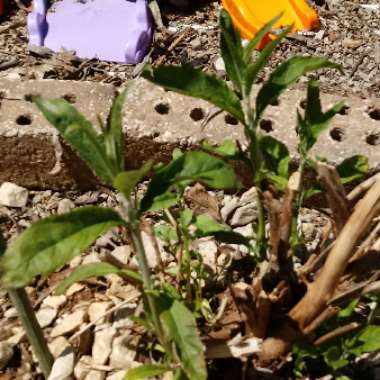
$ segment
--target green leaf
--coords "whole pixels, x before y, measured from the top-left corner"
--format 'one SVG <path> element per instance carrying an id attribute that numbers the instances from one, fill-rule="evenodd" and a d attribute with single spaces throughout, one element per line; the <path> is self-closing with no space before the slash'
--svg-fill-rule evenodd
<path id="1" fill-rule="evenodd" d="M 130 380 L 149 379 L 153 377 L 158 376 L 166 372 L 171 371 L 171 370 L 170 366 L 165 365 L 151 364 L 144 364 L 140 366 L 129 370 L 128 371 L 124 379 L 125 380 Z"/>
<path id="2" fill-rule="evenodd" d="M 362 342 L 363 344 L 361 347 L 361 353 L 368 353 L 380 350 L 380 326 L 372 325 L 370 325 L 361 330 L 357 337 L 358 341 Z"/>
<path id="3" fill-rule="evenodd" d="M 307 96 L 305 112 L 305 116 L 304 118 L 298 113 L 298 132 L 300 136 L 301 144 L 303 144 L 304 152 L 308 152 L 316 142 L 321 133 L 327 129 L 332 118 L 344 108 L 344 103 L 340 102 L 336 104 L 326 112 L 323 113 L 320 98 L 319 82 L 316 80 L 310 80 L 308 84 Z"/>
<path id="4" fill-rule="evenodd" d="M 355 309 L 359 302 L 359 299 L 353 299 L 353 300 L 349 302 L 347 306 L 340 311 L 337 315 L 337 317 L 338 319 L 342 319 L 350 317 L 354 312 Z"/>
<path id="5" fill-rule="evenodd" d="M 191 209 L 185 208 L 180 214 L 180 224 L 182 228 L 183 229 L 187 229 L 188 227 L 191 223 L 193 219 L 193 212 Z"/>
<path id="6" fill-rule="evenodd" d="M 149 160 L 143 164 L 143 165 L 140 169 L 127 171 L 118 174 L 114 181 L 114 187 L 128 198 L 129 198 L 131 193 L 134 189 L 137 184 L 149 173 L 153 165 L 153 160 Z"/>
<path id="7" fill-rule="evenodd" d="M 285 190 L 288 180 L 288 173 L 290 158 L 289 152 L 287 147 L 282 143 L 271 136 L 266 135 L 264 136 L 260 136 L 259 142 L 264 159 L 266 173 L 266 177 L 281 191 Z"/>
<path id="8" fill-rule="evenodd" d="M 237 90 L 241 93 L 243 89 L 243 74 L 245 70 L 245 64 L 243 60 L 243 49 L 239 32 L 234 27 L 231 18 L 227 12 L 222 9 L 220 13 L 219 20 L 221 33 L 220 38 L 220 44 L 221 52 L 226 68 L 227 73 L 229 77 L 235 85 Z"/>
<path id="9" fill-rule="evenodd" d="M 248 44 L 245 48 L 244 51 L 244 61 L 247 65 L 250 63 L 253 52 L 258 46 L 263 38 L 271 31 L 275 23 L 282 17 L 283 13 L 281 13 L 267 23 L 256 33 L 254 37 Z"/>
<path id="10" fill-rule="evenodd" d="M 205 140 L 202 144 L 202 148 L 207 152 L 215 154 L 224 158 L 231 158 L 229 159 L 236 158 L 240 154 L 239 149 L 235 141 L 227 139 L 228 140 L 224 140 L 222 144 L 217 146 L 213 146 L 206 141 Z"/>
<path id="11" fill-rule="evenodd" d="M 166 224 L 160 224 L 154 226 L 154 231 L 157 237 L 161 239 L 163 241 L 169 244 L 172 244 L 177 242 L 178 240 L 178 236 L 176 230 L 173 226 Z"/>
<path id="12" fill-rule="evenodd" d="M 169 90 L 185 95 L 203 99 L 228 112 L 241 122 L 245 121 L 238 96 L 227 86 L 225 82 L 213 75 L 209 75 L 202 72 L 202 70 L 194 68 L 188 65 L 183 66 L 163 66 L 153 69 L 149 66 L 146 66 L 142 74 L 144 78 Z"/>
<path id="13" fill-rule="evenodd" d="M 216 239 L 222 242 L 233 244 L 240 244 L 249 245 L 249 239 L 242 235 L 234 231 L 228 227 L 218 223 L 211 217 L 207 215 L 197 215 L 194 225 L 198 228 L 196 233 L 198 237 L 215 236 Z"/>
<path id="14" fill-rule="evenodd" d="M 109 149 L 107 149 L 107 153 L 109 158 L 114 162 L 115 167 L 117 167 L 119 171 L 123 171 L 125 158 L 124 153 L 124 138 L 122 121 L 123 113 L 123 107 L 127 93 L 127 90 L 124 90 L 121 94 L 114 98 L 111 110 L 108 126 L 108 130 L 104 140 L 109 140 Z"/>
<path id="15" fill-rule="evenodd" d="M 337 170 L 339 174 L 341 181 L 344 185 L 356 180 L 363 178 L 369 171 L 369 167 L 368 158 L 360 155 L 356 155 L 344 160 L 341 164 L 338 165 Z"/>
<path id="16" fill-rule="evenodd" d="M 129 277 L 134 281 L 141 282 L 141 276 L 135 272 L 130 270 L 122 269 L 115 267 L 115 266 L 105 262 L 99 263 L 93 263 L 85 265 L 80 266 L 74 269 L 72 273 L 67 277 L 55 288 L 54 293 L 58 295 L 62 294 L 73 284 L 77 282 L 85 280 L 92 277 L 97 277 L 115 273 L 116 274 L 123 274 Z"/>
<path id="17" fill-rule="evenodd" d="M 91 123 L 82 116 L 73 106 L 63 99 L 44 99 L 39 96 L 34 96 L 33 100 L 37 106 L 52 125 L 58 130 L 61 135 L 69 144 L 78 155 L 95 173 L 105 184 L 112 185 L 113 179 L 119 171 L 108 158 L 106 152 L 102 139 L 96 132 Z"/>
<path id="18" fill-rule="evenodd" d="M 36 275 L 47 275 L 56 270 L 86 249 L 101 235 L 113 227 L 124 224 L 122 218 L 113 209 L 94 207 L 83 207 L 66 214 L 51 216 L 35 223 L 25 231 L 10 244 L 4 255 L 0 260 L 0 281 L 4 287 L 20 287 L 29 284 Z"/>
<path id="19" fill-rule="evenodd" d="M 156 211 L 163 207 L 166 208 L 173 206 L 180 197 L 179 187 L 183 188 L 193 182 L 199 182 L 209 187 L 218 189 L 239 188 L 241 183 L 231 166 L 226 163 L 221 159 L 203 152 L 192 151 L 185 153 L 172 161 L 167 165 L 160 169 L 152 179 L 145 195 L 141 202 L 141 212 L 148 211 Z"/>
<path id="20" fill-rule="evenodd" d="M 348 365 L 349 361 L 346 359 L 342 357 L 342 353 L 340 349 L 336 346 L 330 346 L 323 354 L 324 359 L 327 365 L 328 365 L 335 371 Z"/>
<path id="21" fill-rule="evenodd" d="M 203 346 L 198 334 L 195 319 L 193 315 L 182 302 L 175 300 L 168 310 L 163 311 L 160 316 L 165 331 L 170 340 L 175 344 L 184 371 L 189 379 L 190 380 L 207 380 L 207 372 L 204 354 Z"/>
<path id="22" fill-rule="evenodd" d="M 251 92 L 251 88 L 259 72 L 264 68 L 268 61 L 273 51 L 282 41 L 284 37 L 288 34 L 291 29 L 290 25 L 283 31 L 273 40 L 267 44 L 260 54 L 258 58 L 254 63 L 250 63 L 247 67 L 245 73 L 244 78 L 245 94 L 249 95 Z"/>
<path id="23" fill-rule="evenodd" d="M 278 66 L 275 71 L 273 71 L 266 83 L 262 87 L 259 92 L 256 99 L 256 119 L 258 120 L 268 105 L 278 98 L 282 92 L 298 81 L 300 77 L 309 72 L 324 68 L 329 68 L 342 70 L 340 66 L 331 62 L 327 59 L 323 57 L 311 57 L 295 56 L 286 61 Z"/>

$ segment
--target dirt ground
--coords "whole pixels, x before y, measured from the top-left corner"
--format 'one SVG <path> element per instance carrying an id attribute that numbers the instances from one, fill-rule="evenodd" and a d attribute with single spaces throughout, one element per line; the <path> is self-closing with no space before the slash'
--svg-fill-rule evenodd
<path id="1" fill-rule="evenodd" d="M 357 0 L 353 1 L 341 0 L 317 0 L 312 3 L 319 14 L 321 29 L 317 31 L 291 34 L 275 53 L 261 80 L 282 60 L 295 54 L 310 55 L 323 55 L 342 65 L 345 74 L 342 75 L 335 71 L 328 71 L 320 75 L 321 87 L 327 92 L 347 94 L 353 93 L 363 97 L 380 97 L 380 8 L 377 0 Z M 31 53 L 28 49 L 28 38 L 25 24 L 26 14 L 30 6 L 30 1 L 24 1 L 22 9 L 13 1 L 8 1 L 6 11 L 0 26 L 0 77 L 25 80 L 32 79 L 55 79 L 100 81 L 120 85 L 127 80 L 139 75 L 142 65 L 135 66 L 88 60 L 77 60 L 73 54 L 66 52 L 50 57 L 40 56 L 39 52 Z M 220 6 L 219 2 L 204 0 L 191 2 L 192 6 L 185 8 L 176 8 L 161 0 L 162 12 L 165 29 L 156 31 L 154 40 L 146 61 L 155 64 L 174 64 L 187 63 L 224 75 L 219 66 L 220 58 L 219 50 L 217 16 Z"/>

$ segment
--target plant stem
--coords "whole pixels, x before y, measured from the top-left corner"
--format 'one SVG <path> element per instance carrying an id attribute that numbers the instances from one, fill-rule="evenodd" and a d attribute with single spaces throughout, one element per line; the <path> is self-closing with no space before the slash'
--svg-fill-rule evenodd
<path id="1" fill-rule="evenodd" d="M 16 289 L 7 289 L 10 298 L 17 312 L 27 336 L 29 341 L 38 360 L 40 366 L 44 374 L 45 378 L 48 378 L 54 361 L 53 357 L 48 347 L 41 328 L 37 320 L 28 296 L 24 288 L 20 288 Z"/>
<path id="2" fill-rule="evenodd" d="M 150 271 L 144 246 L 142 241 L 141 232 L 139 226 L 139 221 L 137 216 L 135 207 L 131 207 L 130 200 L 126 198 L 123 194 L 120 194 L 122 208 L 123 210 L 123 216 L 127 222 L 133 243 L 142 275 L 143 282 L 145 293 L 152 316 L 154 327 L 160 344 L 164 347 L 166 353 L 170 358 L 172 355 L 172 351 L 170 346 L 167 342 L 166 338 L 159 315 L 159 309 L 155 298 L 152 293 L 154 286 Z"/>

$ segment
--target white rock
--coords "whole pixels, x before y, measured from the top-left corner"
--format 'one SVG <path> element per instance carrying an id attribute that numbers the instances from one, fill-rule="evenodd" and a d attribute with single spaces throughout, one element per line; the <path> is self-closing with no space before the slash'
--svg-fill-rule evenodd
<path id="1" fill-rule="evenodd" d="M 92 361 L 92 357 L 88 355 L 83 355 L 79 360 L 75 366 L 74 371 L 74 375 L 77 380 L 84 380 L 89 372 L 90 372 L 91 363 Z"/>
<path id="2" fill-rule="evenodd" d="M 12 336 L 7 339 L 7 342 L 13 346 L 18 344 L 26 337 L 25 330 L 21 327 L 15 326 L 17 327 L 12 328 Z"/>
<path id="3" fill-rule="evenodd" d="M 220 57 L 214 62 L 214 66 L 217 71 L 226 71 L 225 65 L 224 61 L 222 57 Z"/>
<path id="4" fill-rule="evenodd" d="M 112 345 L 112 351 L 110 357 L 110 365 L 114 368 L 123 369 L 129 369 L 134 360 L 136 356 L 136 349 L 128 347 L 133 345 L 132 341 L 133 337 L 132 338 L 130 334 L 126 334 L 115 338 Z"/>
<path id="5" fill-rule="evenodd" d="M 0 204 L 9 207 L 16 207 L 21 208 L 26 206 L 28 198 L 28 190 L 13 183 L 8 182 L 4 182 L 0 187 Z"/>
<path id="6" fill-rule="evenodd" d="M 253 187 L 249 189 L 249 190 L 242 194 L 242 195 L 240 199 L 239 204 L 242 206 L 248 203 L 256 203 L 257 197 L 257 191 L 255 187 Z"/>
<path id="7" fill-rule="evenodd" d="M 113 339 L 116 333 L 116 329 L 112 326 L 108 326 L 104 328 L 95 332 L 94 341 L 92 349 L 92 364 L 99 364 L 101 365 L 106 363 L 111 353 L 111 347 Z"/>
<path id="8" fill-rule="evenodd" d="M 117 329 L 127 329 L 131 328 L 134 324 L 130 317 L 134 315 L 136 308 L 137 305 L 135 303 L 131 303 L 124 306 L 124 307 L 120 308 L 115 312 L 113 322 L 113 326 Z"/>
<path id="9" fill-rule="evenodd" d="M 86 375 L 85 380 L 104 380 L 105 378 L 105 372 L 102 371 L 92 370 Z"/>
<path id="10" fill-rule="evenodd" d="M 54 358 L 56 358 L 68 347 L 70 347 L 70 345 L 68 341 L 65 337 L 61 336 L 56 338 L 52 341 L 52 342 L 48 344 L 50 350 Z"/>
<path id="11" fill-rule="evenodd" d="M 66 198 L 59 201 L 57 209 L 57 214 L 63 214 L 68 212 L 74 208 L 75 208 L 75 204 L 70 200 Z"/>
<path id="12" fill-rule="evenodd" d="M 82 264 L 85 265 L 100 262 L 101 260 L 99 258 L 98 254 L 95 252 L 91 252 L 90 254 L 86 255 L 83 259 Z"/>
<path id="13" fill-rule="evenodd" d="M 232 227 L 243 226 L 253 222 L 253 221 L 257 219 L 256 209 L 256 205 L 253 203 L 249 203 L 242 207 L 239 207 L 235 212 L 232 218 L 231 219 L 230 224 Z"/>
<path id="14" fill-rule="evenodd" d="M 111 304 L 110 302 L 95 302 L 90 305 L 88 311 L 89 319 L 91 323 L 95 322 L 96 320 L 96 326 L 105 322 L 104 319 L 106 318 L 97 319 L 101 316 L 110 308 Z"/>
<path id="15" fill-rule="evenodd" d="M 221 209 L 221 215 L 223 220 L 226 221 L 234 210 L 239 206 L 239 199 L 235 197 L 233 197 L 225 202 L 224 206 Z"/>
<path id="16" fill-rule="evenodd" d="M 84 321 L 86 315 L 86 311 L 82 309 L 80 309 L 71 314 L 65 316 L 60 323 L 56 325 L 53 329 L 50 334 L 53 338 L 58 336 L 67 334 L 79 328 L 80 326 Z"/>
<path id="17" fill-rule="evenodd" d="M 4 317 L 8 319 L 15 318 L 19 317 L 18 316 L 17 311 L 14 307 L 12 307 L 8 309 L 4 312 Z"/>
<path id="18" fill-rule="evenodd" d="M 124 380 L 125 377 L 127 372 L 126 370 L 122 370 L 124 371 L 119 371 L 114 373 L 107 376 L 106 380 Z"/>
<path id="19" fill-rule="evenodd" d="M 51 372 L 47 380 L 67 380 L 72 375 L 74 368 L 74 353 L 71 347 L 67 347 L 61 354 L 54 362 Z"/>
<path id="20" fill-rule="evenodd" d="M 249 238 L 253 238 L 254 236 L 254 232 L 251 224 L 247 224 L 247 225 L 239 227 L 234 228 L 233 230 L 238 233 L 244 236 L 245 237 Z"/>
<path id="21" fill-rule="evenodd" d="M 82 284 L 78 283 L 75 283 L 72 285 L 66 290 L 65 295 L 69 297 L 73 295 L 78 292 L 79 292 L 85 288 L 86 287 Z"/>
<path id="22" fill-rule="evenodd" d="M 82 262 L 82 258 L 81 256 L 77 256 L 75 257 L 71 260 L 69 264 L 70 268 L 74 268 L 78 267 L 81 263 Z"/>
<path id="23" fill-rule="evenodd" d="M 59 309 L 62 305 L 66 303 L 67 299 L 65 295 L 61 295 L 59 296 L 49 296 L 44 299 L 42 303 L 44 305 L 55 309 Z"/>
<path id="24" fill-rule="evenodd" d="M 13 356 L 14 352 L 12 346 L 9 342 L 3 341 L 4 342 L 0 342 L 0 370 L 1 370 L 6 367 L 6 366 Z"/>
<path id="25" fill-rule="evenodd" d="M 110 254 L 112 256 L 118 261 L 119 261 L 123 264 L 127 265 L 132 253 L 131 248 L 129 245 L 123 245 L 115 248 Z"/>
<path id="26" fill-rule="evenodd" d="M 48 326 L 53 322 L 57 315 L 57 309 L 56 309 L 49 307 L 41 307 L 36 314 L 37 319 L 42 329 Z"/>
<path id="27" fill-rule="evenodd" d="M 200 239 L 195 242 L 195 244 L 199 253 L 202 257 L 203 261 L 203 263 L 209 267 L 215 272 L 216 270 L 216 262 L 218 250 L 218 248 L 215 241 L 211 239 L 207 238 L 203 238 L 205 239 Z"/>

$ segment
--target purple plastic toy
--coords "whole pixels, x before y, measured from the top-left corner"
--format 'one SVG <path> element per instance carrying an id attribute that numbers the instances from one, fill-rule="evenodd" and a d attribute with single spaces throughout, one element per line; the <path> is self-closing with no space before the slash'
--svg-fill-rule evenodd
<path id="1" fill-rule="evenodd" d="M 33 0 L 33 10 L 28 17 L 29 45 L 45 46 L 56 52 L 64 48 L 68 50 L 75 50 L 77 57 L 89 59 L 96 58 L 103 60 L 133 64 L 141 62 L 148 50 L 152 36 L 152 23 L 147 0 L 59 0 L 48 9 L 46 0 Z"/>

